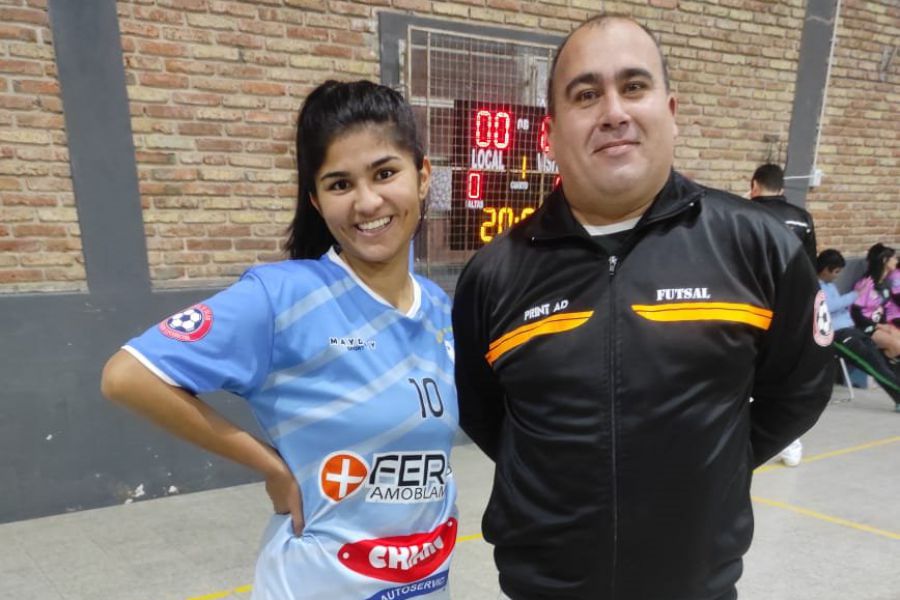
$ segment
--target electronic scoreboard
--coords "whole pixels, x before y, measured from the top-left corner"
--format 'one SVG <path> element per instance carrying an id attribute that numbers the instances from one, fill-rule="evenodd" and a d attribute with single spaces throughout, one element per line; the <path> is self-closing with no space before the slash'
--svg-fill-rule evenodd
<path id="1" fill-rule="evenodd" d="M 547 119 L 544 107 L 481 102 L 469 100 L 456 100 L 454 104 L 453 123 L 451 220 L 450 248 L 454 250 L 470 250 L 479 248 L 510 227 L 533 213 L 547 193 L 558 183 L 557 166 L 548 156 Z"/>

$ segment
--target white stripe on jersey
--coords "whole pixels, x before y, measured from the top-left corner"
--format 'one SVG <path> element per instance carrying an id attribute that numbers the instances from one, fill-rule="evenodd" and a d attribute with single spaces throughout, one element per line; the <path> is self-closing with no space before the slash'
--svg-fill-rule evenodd
<path id="1" fill-rule="evenodd" d="M 278 315 L 275 320 L 275 332 L 279 333 L 314 309 L 329 301 L 334 300 L 353 288 L 355 284 L 352 278 L 347 277 L 336 282 L 327 287 L 319 289 L 309 294 L 289 308 Z"/>
<path id="2" fill-rule="evenodd" d="M 330 346 L 305 362 L 291 367 L 270 373 L 260 390 L 265 391 L 277 386 L 282 385 L 321 367 L 345 354 L 344 349 L 338 347 Z M 367 338 L 375 337 L 379 331 L 386 329 L 398 321 L 403 315 L 396 311 L 385 311 L 383 314 L 354 331 L 344 334 L 348 337 Z"/>
<path id="3" fill-rule="evenodd" d="M 408 357 L 377 378 L 360 387 L 328 403 L 305 411 L 288 420 L 284 420 L 268 430 L 268 434 L 275 440 L 292 433 L 302 428 L 333 417 L 341 412 L 363 403 L 371 399 L 405 378 L 411 370 L 418 368 L 429 371 L 449 385 L 453 385 L 453 375 L 447 373 L 432 361 L 421 358 L 416 355 L 409 355 Z"/>

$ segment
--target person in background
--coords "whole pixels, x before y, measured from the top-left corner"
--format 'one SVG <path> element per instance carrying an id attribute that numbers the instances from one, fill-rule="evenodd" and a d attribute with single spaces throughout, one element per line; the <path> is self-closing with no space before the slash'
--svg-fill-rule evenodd
<path id="1" fill-rule="evenodd" d="M 816 240 L 814 223 L 812 217 L 806 210 L 788 202 L 783 194 L 784 180 L 784 173 L 781 167 L 775 164 L 767 163 L 758 167 L 751 178 L 750 199 L 770 211 L 802 241 L 804 249 L 812 264 L 816 264 Z M 794 467 L 801 463 L 803 448 L 800 438 L 792 441 L 779 455 L 779 459 L 787 466 Z"/>
<path id="2" fill-rule="evenodd" d="M 562 180 L 533 214 L 476 252 L 458 279 L 453 311 L 461 427 L 496 464 L 493 489 L 483 520 L 483 537 L 493 545 L 502 593 L 514 600 L 688 599 L 733 600 L 754 526 L 749 490 L 753 470 L 811 427 L 827 404 L 833 382 L 830 320 L 813 268 L 800 242 L 771 213 L 734 195 L 697 184 L 673 170 L 677 100 L 670 88 L 664 58 L 652 33 L 630 18 L 605 14 L 589 19 L 564 40 L 550 68 L 548 94 L 550 155 L 558 164 Z"/>
<path id="3" fill-rule="evenodd" d="M 895 403 L 895 411 L 900 412 L 900 380 L 897 365 L 890 365 L 883 354 L 869 336 L 856 327 L 850 314 L 850 308 L 858 297 L 857 291 L 853 290 L 842 295 L 834 283 L 846 264 L 845 259 L 837 249 L 826 249 L 820 253 L 817 259 L 817 269 L 820 287 L 824 291 L 829 309 L 835 334 L 833 345 L 838 356 L 870 375 L 888 394 Z"/>
<path id="4" fill-rule="evenodd" d="M 897 268 L 898 261 L 894 249 L 877 242 L 867 253 L 867 268 L 865 276 L 857 282 L 854 288 L 858 296 L 851 309 L 851 315 L 857 327 L 863 330 L 886 355 L 891 361 L 900 358 L 900 315 L 892 288 L 895 284 L 889 277 Z"/>
<path id="5" fill-rule="evenodd" d="M 419 224 L 429 184 L 430 166 L 417 136 L 412 109 L 395 90 L 369 82 L 328 82 L 311 91 L 300 112 L 297 136 L 298 202 L 287 245 L 291 260 L 251 268 L 230 288 L 165 320 L 131 341 L 108 361 L 101 380 L 103 393 L 177 436 L 261 473 L 275 511 L 257 556 L 253 600 L 307 600 L 397 597 L 413 588 L 422 599 L 447 599 L 448 568 L 457 534 L 456 488 L 448 460 L 459 417 L 453 378 L 453 354 L 449 298 L 435 284 L 408 271 L 410 242 Z M 245 398 L 267 437 L 263 441 L 233 425 L 196 396 L 214 390 L 225 390 Z"/>
<path id="6" fill-rule="evenodd" d="M 788 202 L 783 194 L 784 180 L 784 172 L 780 166 L 769 163 L 760 166 L 756 169 L 751 179 L 750 198 L 776 215 L 802 242 L 807 255 L 814 266 L 816 260 L 816 239 L 814 223 L 809 211 Z"/>

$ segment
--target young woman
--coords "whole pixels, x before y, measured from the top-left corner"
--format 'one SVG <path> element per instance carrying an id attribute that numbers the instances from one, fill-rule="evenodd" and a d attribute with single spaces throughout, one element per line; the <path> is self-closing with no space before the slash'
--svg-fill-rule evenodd
<path id="1" fill-rule="evenodd" d="M 257 470 L 263 476 L 276 513 L 265 533 L 256 568 L 253 599 L 282 600 L 401 598 L 447 598 L 448 568 L 457 533 L 456 490 L 448 459 L 459 416 L 453 379 L 453 348 L 448 297 L 433 283 L 409 273 L 410 242 L 420 222 L 431 169 L 418 140 L 411 108 L 391 89 L 368 82 L 340 83 L 329 81 L 312 91 L 300 112 L 297 137 L 299 199 L 287 246 L 292 260 L 251 268 L 230 288 L 169 318 L 131 341 L 110 359 L 103 373 L 102 392 L 185 440 Z M 226 421 L 195 395 L 221 388 L 246 398 L 268 439 L 262 441 Z"/>
<path id="2" fill-rule="evenodd" d="M 856 325 L 870 335 L 875 344 L 892 360 L 900 356 L 900 328 L 898 328 L 898 312 L 892 292 L 892 284 L 888 277 L 897 267 L 898 262 L 894 249 L 878 243 L 870 248 L 867 254 L 867 268 L 866 275 L 855 286 L 858 297 L 851 309 L 851 314 Z"/>

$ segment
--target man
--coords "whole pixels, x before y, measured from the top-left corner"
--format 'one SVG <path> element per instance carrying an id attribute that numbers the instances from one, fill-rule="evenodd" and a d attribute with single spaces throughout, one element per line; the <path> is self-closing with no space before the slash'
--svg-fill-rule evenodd
<path id="1" fill-rule="evenodd" d="M 661 52 L 649 32 L 628 18 L 601 15 L 582 25 L 563 42 L 550 73 L 548 97 L 550 146 L 563 182 L 530 218 L 476 253 L 459 279 L 453 310 L 461 426 L 496 465 L 493 492 L 482 523 L 485 539 L 494 545 L 502 592 L 514 600 L 721 600 L 733 598 L 753 527 L 749 490 L 751 471 L 813 425 L 827 402 L 831 386 L 830 321 L 811 266 L 796 238 L 765 211 L 733 195 L 699 186 L 673 171 L 676 99 L 670 91 Z"/>
<path id="2" fill-rule="evenodd" d="M 802 242 L 812 264 L 816 264 L 816 241 L 814 223 L 810 214 L 804 209 L 788 202 L 783 194 L 784 180 L 784 173 L 780 166 L 771 163 L 758 166 L 751 179 L 750 199 L 765 207 L 778 217 Z"/>
<path id="3" fill-rule="evenodd" d="M 810 214 L 804 209 L 789 203 L 783 194 L 784 180 L 784 172 L 779 165 L 768 163 L 757 168 L 751 179 L 750 198 L 771 212 L 787 226 L 801 241 L 812 264 L 816 265 L 816 243 L 814 223 Z M 799 438 L 794 440 L 779 453 L 779 458 L 787 467 L 797 467 L 802 460 L 803 446 Z"/>
<path id="4" fill-rule="evenodd" d="M 850 313 L 850 308 L 857 297 L 857 292 L 852 290 L 842 295 L 834 283 L 846 264 L 844 257 L 835 249 L 827 249 L 818 255 L 816 265 L 820 286 L 825 294 L 835 332 L 834 349 L 839 356 L 873 377 L 878 384 L 884 389 L 895 403 L 895 411 L 900 413 L 900 376 L 897 365 L 891 365 L 869 336 L 855 326 Z"/>

